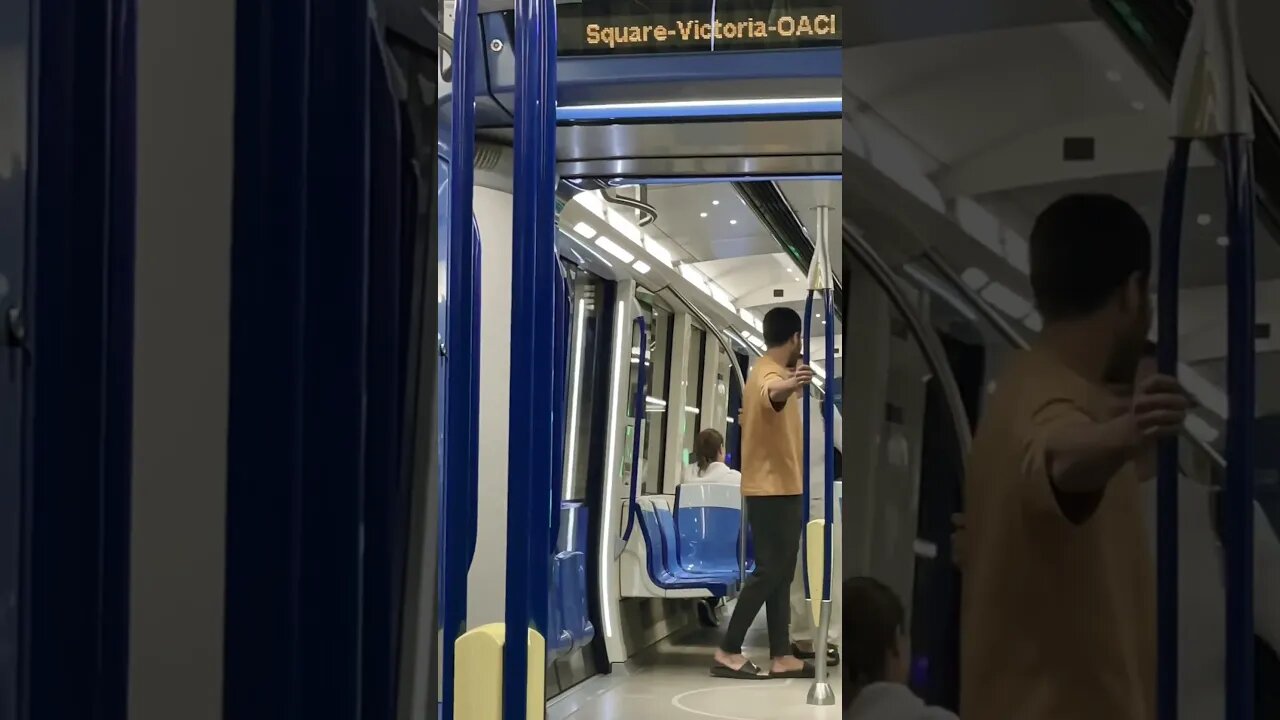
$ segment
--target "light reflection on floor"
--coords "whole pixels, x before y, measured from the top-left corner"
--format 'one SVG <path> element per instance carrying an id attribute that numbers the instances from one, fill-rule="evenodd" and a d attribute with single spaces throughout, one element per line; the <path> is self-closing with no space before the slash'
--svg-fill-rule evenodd
<path id="1" fill-rule="evenodd" d="M 665 641 L 642 654 L 624 670 L 609 676 L 596 677 L 554 702 L 548 710 L 548 720 L 839 720 L 840 688 L 839 668 L 832 668 L 830 683 L 837 693 L 837 704 L 833 707 L 812 707 L 805 703 L 811 680 L 745 681 L 715 679 L 709 676 L 710 658 L 720 636 L 717 630 L 680 637 L 677 641 Z M 761 630 L 754 630 L 748 639 L 748 655 L 762 665 L 767 652 L 756 649 L 767 639 Z"/>

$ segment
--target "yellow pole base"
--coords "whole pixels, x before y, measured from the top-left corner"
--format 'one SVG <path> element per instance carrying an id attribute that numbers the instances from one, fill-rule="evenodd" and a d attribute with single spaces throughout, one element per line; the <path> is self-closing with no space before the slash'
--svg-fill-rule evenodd
<path id="1" fill-rule="evenodd" d="M 459 637 L 455 644 L 454 720 L 503 720 L 503 651 L 506 633 L 504 623 L 494 623 L 471 630 Z M 526 688 L 526 717 L 530 720 L 542 720 L 545 716 L 545 639 L 536 631 L 528 629 L 528 664 Z"/>

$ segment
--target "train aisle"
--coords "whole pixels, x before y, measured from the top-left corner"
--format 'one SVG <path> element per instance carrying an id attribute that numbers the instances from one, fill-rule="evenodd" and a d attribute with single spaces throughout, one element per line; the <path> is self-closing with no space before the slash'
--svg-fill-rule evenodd
<path id="1" fill-rule="evenodd" d="M 748 681 L 715 679 L 708 675 L 709 660 L 722 635 L 722 629 L 697 629 L 663 641 L 637 655 L 610 675 L 597 676 L 555 699 L 548 707 L 547 720 L 808 720 L 839 720 L 842 694 L 839 668 L 834 668 L 829 680 L 838 697 L 836 706 L 818 707 L 806 705 L 806 696 L 811 680 Z M 759 662 L 767 653 L 767 637 L 762 615 L 748 636 L 746 654 Z"/>

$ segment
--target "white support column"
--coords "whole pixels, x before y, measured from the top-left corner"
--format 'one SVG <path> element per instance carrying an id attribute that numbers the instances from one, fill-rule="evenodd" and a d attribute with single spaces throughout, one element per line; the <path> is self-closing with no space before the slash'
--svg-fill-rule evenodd
<path id="1" fill-rule="evenodd" d="M 627 440 L 626 405 L 628 398 L 632 325 L 636 312 L 634 300 L 636 285 L 634 281 L 618 282 L 611 329 L 610 380 L 607 402 L 609 420 L 607 430 L 600 528 L 595 555 L 600 583 L 598 588 L 601 625 L 598 629 L 603 637 L 609 662 L 622 663 L 628 659 L 623 630 L 619 569 L 616 557 L 625 520 L 623 509 L 630 490 L 630 478 L 621 474 L 622 460 L 626 453 L 623 445 Z"/>
<path id="2" fill-rule="evenodd" d="M 669 375 L 665 452 L 661 489 L 664 494 L 674 494 L 684 468 L 684 426 L 690 419 L 685 409 L 692 397 L 688 387 L 691 379 L 686 362 L 692 339 L 692 318 L 687 312 L 677 311 L 673 317 L 671 364 Z"/>
<path id="3" fill-rule="evenodd" d="M 710 330 L 705 344 L 702 380 L 702 395 L 700 401 L 702 428 L 712 428 L 725 435 L 727 427 L 728 394 L 732 375 L 731 367 L 719 344 L 711 334 Z"/>

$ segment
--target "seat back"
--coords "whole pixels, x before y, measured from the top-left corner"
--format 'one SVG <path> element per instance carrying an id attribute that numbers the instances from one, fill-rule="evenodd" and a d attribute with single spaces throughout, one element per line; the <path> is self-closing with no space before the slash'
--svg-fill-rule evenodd
<path id="1" fill-rule="evenodd" d="M 664 499 L 655 499 L 653 503 L 655 516 L 661 534 L 662 548 L 662 557 L 667 568 L 673 572 L 679 571 L 684 567 L 678 555 L 678 539 L 675 520 L 672 510 Z"/>
<path id="2" fill-rule="evenodd" d="M 661 587 L 667 573 L 663 556 L 662 543 L 662 535 L 653 506 L 652 498 L 641 497 L 636 499 L 639 515 L 637 521 L 638 529 L 643 535 L 648 551 L 646 561 L 651 580 Z"/>
<path id="3" fill-rule="evenodd" d="M 738 487 L 726 484 L 698 483 L 678 486 L 676 498 L 675 528 L 678 539 L 677 555 L 682 566 L 691 569 L 722 570 L 738 567 L 739 533 L 742 518 L 741 499 Z"/>

